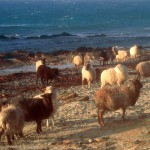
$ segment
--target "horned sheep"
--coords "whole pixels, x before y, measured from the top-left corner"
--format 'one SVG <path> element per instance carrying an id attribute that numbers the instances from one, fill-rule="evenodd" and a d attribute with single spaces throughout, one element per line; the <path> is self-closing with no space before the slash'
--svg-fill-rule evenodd
<path id="1" fill-rule="evenodd" d="M 128 79 L 128 73 L 127 69 L 124 65 L 118 64 L 115 68 L 111 68 L 104 70 L 101 74 L 101 78 L 100 76 L 101 80 L 101 88 L 102 88 L 107 84 L 114 85 L 116 84 L 120 86 L 122 84 Z"/>
<path id="2" fill-rule="evenodd" d="M 24 115 L 23 110 L 11 104 L 5 107 L 2 107 L 2 109 L 0 113 L 0 138 L 4 133 L 7 138 L 7 141 L 10 146 L 12 143 L 11 138 L 14 139 L 14 134 L 19 134 L 20 137 L 23 137 L 23 133 L 22 133 L 24 125 Z"/>
<path id="3" fill-rule="evenodd" d="M 92 65 L 91 64 L 87 64 L 83 66 L 82 71 L 82 89 L 84 85 L 84 80 L 86 79 L 88 83 L 88 87 L 90 88 L 91 87 L 91 83 L 96 79 L 96 72 Z"/>
<path id="4" fill-rule="evenodd" d="M 103 117 L 103 115 L 106 110 L 110 111 L 111 110 L 117 110 L 121 108 L 123 112 L 122 117 L 122 119 L 125 119 L 125 112 L 127 107 L 130 106 L 134 106 L 136 102 L 140 95 L 140 91 L 142 87 L 142 85 L 138 79 L 131 79 L 127 85 L 120 86 L 122 87 L 117 86 L 109 87 L 105 87 L 101 89 L 96 92 L 96 101 L 98 108 L 98 120 L 100 125 L 103 126 L 104 126 Z"/>

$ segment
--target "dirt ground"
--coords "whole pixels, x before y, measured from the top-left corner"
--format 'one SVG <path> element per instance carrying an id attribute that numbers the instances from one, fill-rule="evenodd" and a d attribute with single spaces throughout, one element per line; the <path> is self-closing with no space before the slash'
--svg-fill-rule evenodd
<path id="1" fill-rule="evenodd" d="M 105 127 L 101 127 L 98 123 L 97 116 L 97 109 L 94 101 L 95 99 L 95 93 L 100 87 L 99 78 L 98 74 L 97 80 L 92 86 L 90 91 L 85 84 L 85 88 L 81 88 L 81 67 L 79 70 L 73 69 L 67 69 L 61 70 L 61 78 L 53 82 L 53 86 L 56 88 L 57 98 L 59 103 L 59 107 L 57 112 L 55 116 L 55 127 L 46 127 L 45 122 L 43 120 L 42 128 L 43 132 L 39 134 L 36 133 L 36 126 L 35 122 L 25 123 L 24 131 L 24 137 L 19 139 L 17 138 L 13 141 L 13 145 L 8 146 L 5 138 L 3 135 L 0 141 L 0 150 L 77 150 L 121 150 L 150 150 L 150 78 L 142 78 L 143 87 L 141 91 L 139 99 L 134 107 L 129 107 L 126 112 L 126 121 L 121 121 L 121 111 L 109 112 L 105 113 L 104 117 Z M 36 85 L 35 82 L 36 76 L 34 72 L 30 73 L 20 73 L 2 76 L 0 76 L 0 95 L 1 101 L 6 100 L 10 100 L 14 99 L 19 95 L 27 97 L 32 97 L 40 93 L 43 86 L 40 84 Z M 136 77 L 135 68 L 135 64 L 125 64 L 128 68 L 129 73 L 131 77 Z M 71 98 L 66 101 L 62 99 L 62 96 L 67 93 L 71 93 L 73 92 L 77 94 L 77 98 Z M 79 101 L 80 97 L 88 97 L 88 99 Z M 102 68 L 97 68 L 100 73 Z"/>

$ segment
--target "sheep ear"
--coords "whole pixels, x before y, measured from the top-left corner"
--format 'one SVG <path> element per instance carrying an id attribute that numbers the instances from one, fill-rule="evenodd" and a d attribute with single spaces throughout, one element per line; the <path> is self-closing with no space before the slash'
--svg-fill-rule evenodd
<path id="1" fill-rule="evenodd" d="M 44 98 L 46 94 L 44 94 L 40 96 L 42 97 L 43 98 Z"/>
<path id="2" fill-rule="evenodd" d="M 43 97 L 43 98 L 49 95 L 50 96 L 52 96 L 52 93 L 46 93 L 40 96 Z"/>

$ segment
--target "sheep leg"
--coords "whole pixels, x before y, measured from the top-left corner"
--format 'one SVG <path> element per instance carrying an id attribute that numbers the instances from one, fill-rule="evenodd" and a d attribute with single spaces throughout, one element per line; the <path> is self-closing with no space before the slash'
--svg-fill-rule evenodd
<path id="1" fill-rule="evenodd" d="M 36 133 L 37 131 L 38 135 L 41 131 L 42 133 L 41 125 L 41 121 L 36 121 L 37 125 Z"/>
<path id="2" fill-rule="evenodd" d="M 38 76 L 36 79 L 36 84 L 38 84 Z"/>
<path id="3" fill-rule="evenodd" d="M 42 85 L 45 85 L 43 78 L 41 78 L 41 81 Z"/>
<path id="4" fill-rule="evenodd" d="M 54 121 L 54 117 L 52 116 L 50 117 L 52 124 L 53 128 L 55 126 Z"/>
<path id="5" fill-rule="evenodd" d="M 104 110 L 100 110 L 99 108 L 98 113 L 98 121 L 101 126 L 104 126 L 103 116 L 104 112 Z"/>
<path id="6" fill-rule="evenodd" d="M 22 131 L 18 131 L 20 132 L 18 133 L 20 137 L 23 137 L 23 132 Z"/>
<path id="7" fill-rule="evenodd" d="M 92 87 L 91 86 L 91 81 L 89 79 L 88 84 L 88 88 Z"/>
<path id="8" fill-rule="evenodd" d="M 14 140 L 15 140 L 14 133 L 11 133 L 11 139 Z"/>
<path id="9" fill-rule="evenodd" d="M 84 86 L 84 79 L 82 79 L 82 89 Z"/>
<path id="10" fill-rule="evenodd" d="M 41 133 L 42 131 L 41 122 L 40 120 L 40 124 L 39 129 Z"/>
<path id="11" fill-rule="evenodd" d="M 125 114 L 126 108 L 122 108 L 123 113 L 122 114 L 122 119 L 125 120 Z"/>
<path id="12" fill-rule="evenodd" d="M 49 119 L 47 119 L 46 122 L 46 126 L 49 127 Z"/>
<path id="13" fill-rule="evenodd" d="M 8 144 L 11 145 L 12 144 L 11 139 L 9 134 L 6 135 L 6 136 Z"/>
<path id="14" fill-rule="evenodd" d="M 0 140 L 2 135 L 3 135 L 4 131 L 4 130 L 3 128 L 0 132 Z"/>

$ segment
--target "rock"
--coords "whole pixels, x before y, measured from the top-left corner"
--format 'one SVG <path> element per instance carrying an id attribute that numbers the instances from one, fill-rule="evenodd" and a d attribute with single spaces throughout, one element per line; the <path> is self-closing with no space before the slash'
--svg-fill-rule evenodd
<path id="1" fill-rule="evenodd" d="M 92 141 L 92 139 L 89 139 L 88 142 L 91 143 Z"/>
<path id="2" fill-rule="evenodd" d="M 70 144 L 71 142 L 71 140 L 64 140 L 63 143 L 66 144 Z"/>
<path id="3" fill-rule="evenodd" d="M 58 96 L 57 99 L 66 101 L 67 100 L 72 99 L 70 98 L 74 98 L 78 96 L 76 93 L 72 92 L 70 93 L 63 94 Z"/>
<path id="4" fill-rule="evenodd" d="M 138 144 L 142 143 L 141 142 L 140 140 L 137 140 L 133 143 Z"/>

